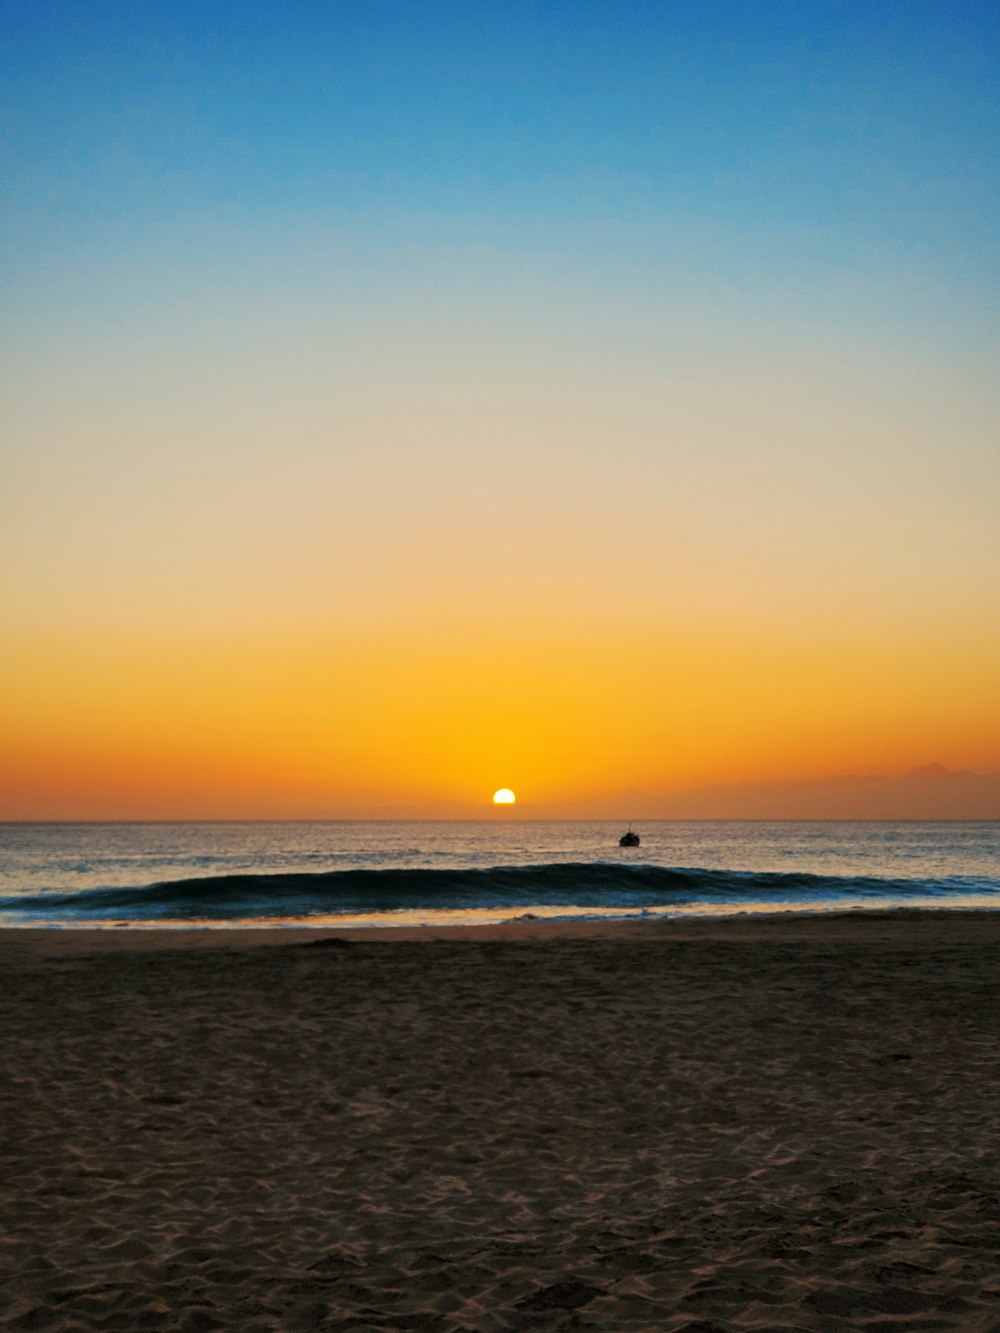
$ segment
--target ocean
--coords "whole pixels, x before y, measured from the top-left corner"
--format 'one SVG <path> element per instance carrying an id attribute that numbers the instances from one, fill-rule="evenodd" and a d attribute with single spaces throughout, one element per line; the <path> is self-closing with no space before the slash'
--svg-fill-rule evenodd
<path id="1" fill-rule="evenodd" d="M 639 848 L 619 848 L 622 824 L 596 821 L 523 821 L 504 816 L 488 820 L 453 822 L 299 822 L 0 824 L 0 925 L 133 927 L 358 926 L 477 924 L 517 919 L 611 919 L 884 909 L 1000 909 L 1000 822 L 643 822 Z"/>

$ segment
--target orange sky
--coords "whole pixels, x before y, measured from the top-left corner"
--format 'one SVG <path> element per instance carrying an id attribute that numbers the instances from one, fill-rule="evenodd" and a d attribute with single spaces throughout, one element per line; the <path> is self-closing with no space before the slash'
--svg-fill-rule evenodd
<path id="1" fill-rule="evenodd" d="M 14 703 L 7 729 L 5 804 L 10 817 L 251 817 L 380 813 L 475 815 L 499 784 L 514 786 L 524 815 L 600 813 L 600 797 L 612 815 L 635 793 L 669 794 L 708 784 L 904 771 L 932 755 L 952 766 L 989 770 L 997 762 L 982 724 L 996 706 L 992 672 L 930 643 L 866 641 L 863 652 L 801 628 L 796 636 L 644 625 L 642 611 L 587 626 L 537 624 L 516 635 L 508 624 L 387 625 L 350 638 L 331 629 L 310 639 L 254 633 L 207 636 L 105 634 L 99 642 L 28 642 L 22 661 L 7 658 L 4 696 Z M 921 667 L 904 674 L 898 664 L 911 658 Z"/>
<path id="2" fill-rule="evenodd" d="M 968 404 L 961 442 L 946 428 L 960 369 L 912 361 L 913 394 L 901 392 L 898 348 L 876 378 L 868 349 L 820 389 L 822 368 L 785 348 L 731 354 L 727 378 L 734 401 L 717 404 L 710 379 L 666 387 L 657 373 L 591 358 L 591 385 L 525 370 L 523 380 L 497 384 L 490 356 L 471 357 L 468 378 L 495 399 L 489 413 L 434 384 L 441 349 L 425 347 L 409 407 L 365 414 L 344 386 L 314 382 L 302 405 L 266 411 L 275 384 L 249 385 L 225 412 L 185 398 L 152 406 L 135 384 L 141 355 L 121 343 L 105 350 L 120 387 L 89 414 L 39 400 L 36 384 L 19 392 L 33 447 L 15 457 L 5 533 L 10 554 L 3 661 L 3 807 L 5 818 L 331 816 L 398 809 L 430 816 L 475 813 L 501 783 L 519 791 L 522 813 L 617 812 L 626 793 L 672 793 L 711 784 L 904 771 L 926 763 L 1000 772 L 1000 620 L 995 609 L 1000 525 L 995 523 L 996 463 Z M 204 348 L 173 349 L 190 374 Z"/>

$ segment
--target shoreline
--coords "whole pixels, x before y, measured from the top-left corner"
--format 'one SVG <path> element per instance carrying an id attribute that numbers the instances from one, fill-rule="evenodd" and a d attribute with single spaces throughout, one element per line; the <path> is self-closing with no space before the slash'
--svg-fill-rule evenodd
<path id="1" fill-rule="evenodd" d="M 1000 945 L 1000 909 L 943 907 L 859 908 L 821 912 L 792 910 L 688 917 L 579 919 L 511 919 L 498 922 L 470 924 L 354 926 L 277 924 L 249 925 L 202 924 L 165 926 L 152 924 L 94 925 L 0 925 L 0 954 L 16 942 L 28 949 L 54 944 L 56 949 L 108 951 L 209 948 L 238 950 L 315 943 L 330 938 L 359 943 L 470 942 L 522 943 L 591 940 L 661 939 L 682 942 L 740 939 L 746 942 L 795 939 L 832 943 L 874 932 L 881 938 L 896 933 L 911 940 L 945 931 L 951 938 L 966 937 L 981 942 L 992 934 Z"/>

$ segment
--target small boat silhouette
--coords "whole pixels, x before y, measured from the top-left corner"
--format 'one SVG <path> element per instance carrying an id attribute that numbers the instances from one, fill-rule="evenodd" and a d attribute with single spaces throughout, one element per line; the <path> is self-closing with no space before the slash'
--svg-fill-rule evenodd
<path id="1" fill-rule="evenodd" d="M 629 827 L 625 834 L 620 837 L 619 842 L 619 847 L 635 847 L 640 845 L 640 836 Z"/>

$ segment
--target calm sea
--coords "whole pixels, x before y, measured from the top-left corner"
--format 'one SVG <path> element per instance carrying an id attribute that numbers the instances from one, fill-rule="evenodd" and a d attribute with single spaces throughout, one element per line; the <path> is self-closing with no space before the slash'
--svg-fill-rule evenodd
<path id="1" fill-rule="evenodd" d="M 1000 822 L 653 822 L 641 824 L 639 848 L 619 849 L 620 824 L 596 822 L 532 822 L 500 818 L 478 822 L 350 822 L 54 824 L 0 824 L 0 925 L 219 926 L 281 924 L 350 926 L 504 921 L 529 914 L 541 918 L 721 915 L 751 912 L 1000 908 Z"/>

